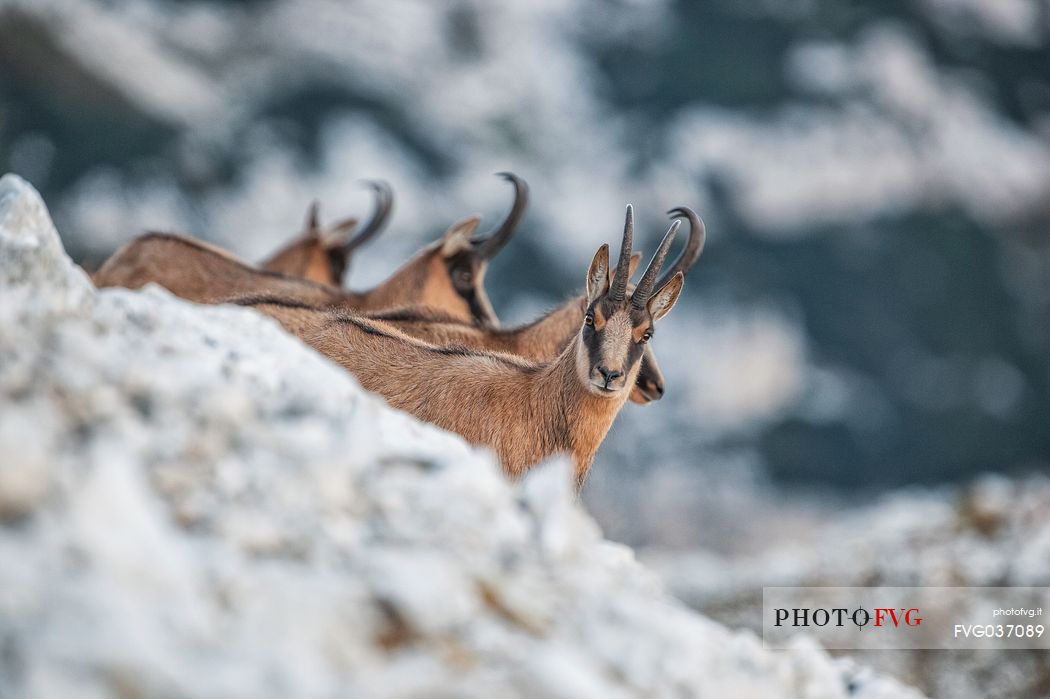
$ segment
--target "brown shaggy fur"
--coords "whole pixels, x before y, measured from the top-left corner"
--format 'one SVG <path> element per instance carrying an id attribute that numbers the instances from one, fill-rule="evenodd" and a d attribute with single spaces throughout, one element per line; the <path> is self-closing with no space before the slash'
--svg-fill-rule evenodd
<path id="1" fill-rule="evenodd" d="M 119 286 L 134 289 L 156 282 L 181 298 L 200 303 L 220 303 L 237 296 L 266 292 L 319 306 L 329 306 L 337 303 L 342 295 L 328 286 L 256 269 L 217 247 L 191 238 L 172 234 L 148 233 L 133 240 L 114 253 L 93 275 L 93 280 L 98 287 Z"/>
<path id="2" fill-rule="evenodd" d="M 577 483 L 582 486 L 596 452 L 636 382 L 646 342 L 656 320 L 668 312 L 678 298 L 684 278 L 680 271 L 654 293 L 644 278 L 637 293 L 616 299 L 610 295 L 608 246 L 601 247 L 588 272 L 585 319 L 554 359 L 546 362 L 529 361 L 517 355 L 481 350 L 453 343 L 454 338 L 447 334 L 438 345 L 401 332 L 392 313 L 386 320 L 342 312 L 320 310 L 288 299 L 246 298 L 237 301 L 278 319 L 282 326 L 355 375 L 364 388 L 384 396 L 391 405 L 463 436 L 468 442 L 493 448 L 509 475 L 518 476 L 537 463 L 561 452 L 572 455 Z M 658 270 L 673 237 L 673 227 L 654 259 L 653 268 Z M 625 232 L 625 247 L 630 248 L 630 236 Z"/>
<path id="3" fill-rule="evenodd" d="M 387 280 L 373 289 L 365 292 L 340 291 L 328 285 L 257 269 L 216 247 L 198 240 L 173 234 L 148 233 L 129 242 L 110 257 L 92 277 L 98 287 L 120 286 L 135 289 L 151 282 L 159 284 L 178 296 L 198 303 L 219 303 L 242 295 L 269 294 L 312 305 L 368 312 L 409 305 L 432 305 L 441 308 L 458 321 L 470 322 L 474 319 L 469 305 L 453 287 L 443 253 L 443 241 L 428 246 L 403 265 Z M 452 228 L 458 239 L 468 240 L 477 223 L 477 219 L 471 219 Z M 483 286 L 483 274 L 478 274 L 476 281 L 483 302 L 488 305 Z"/>
<path id="4" fill-rule="evenodd" d="M 265 271 L 274 272 L 339 288 L 341 284 L 342 272 L 348 264 L 348 254 L 343 260 L 342 251 L 339 247 L 330 245 L 316 228 L 312 228 L 293 240 L 260 263 L 258 267 Z M 357 221 L 349 220 L 343 223 L 351 228 Z M 341 256 L 337 259 L 332 258 L 337 255 Z"/>
<path id="5" fill-rule="evenodd" d="M 517 478 L 535 464 L 562 452 L 572 455 L 577 483 L 582 486 L 596 452 L 629 394 L 623 389 L 613 398 L 593 394 L 579 379 L 579 334 L 550 363 L 532 362 L 515 355 L 477 350 L 464 346 L 432 344 L 401 332 L 396 325 L 381 320 L 264 300 L 245 299 L 241 302 L 277 319 L 284 328 L 354 374 L 364 388 L 384 396 L 391 405 L 463 436 L 468 442 L 493 448 L 507 473 Z M 637 376 L 637 364 L 628 380 Z"/>

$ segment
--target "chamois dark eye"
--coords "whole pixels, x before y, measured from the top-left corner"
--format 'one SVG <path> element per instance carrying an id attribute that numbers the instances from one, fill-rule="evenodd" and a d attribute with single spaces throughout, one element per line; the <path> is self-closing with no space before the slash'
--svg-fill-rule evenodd
<path id="1" fill-rule="evenodd" d="M 647 331 L 642 335 L 641 339 L 641 343 L 646 343 L 650 340 L 652 336 L 652 332 L 651 331 Z"/>
<path id="2" fill-rule="evenodd" d="M 584 321 L 585 325 L 589 327 L 594 327 L 594 316 L 590 312 L 585 315 Z"/>
<path id="3" fill-rule="evenodd" d="M 471 270 L 459 270 L 455 272 L 456 277 L 456 281 L 468 286 L 472 281 L 473 276 Z"/>

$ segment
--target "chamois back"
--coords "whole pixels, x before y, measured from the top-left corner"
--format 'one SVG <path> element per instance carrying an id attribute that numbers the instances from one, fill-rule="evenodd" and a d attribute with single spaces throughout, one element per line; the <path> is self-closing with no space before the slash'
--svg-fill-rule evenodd
<path id="1" fill-rule="evenodd" d="M 135 289 L 151 282 L 159 284 L 181 298 L 200 303 L 220 303 L 239 296 L 264 293 L 283 296 L 314 305 L 330 304 L 339 298 L 338 294 L 322 285 L 256 269 L 215 246 L 180 235 L 161 233 L 148 233 L 129 242 L 110 257 L 92 277 L 98 287 L 118 286 Z"/>

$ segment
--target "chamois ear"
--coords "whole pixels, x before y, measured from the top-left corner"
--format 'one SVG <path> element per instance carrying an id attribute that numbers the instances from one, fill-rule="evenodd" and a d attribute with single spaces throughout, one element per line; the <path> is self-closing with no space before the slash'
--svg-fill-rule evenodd
<path id="1" fill-rule="evenodd" d="M 629 279 L 634 276 L 642 258 L 642 252 L 637 251 L 632 254 L 630 259 L 629 270 Z M 613 272 L 613 279 L 615 279 L 615 269 Z"/>
<path id="2" fill-rule="evenodd" d="M 313 200 L 309 205 L 305 219 L 303 229 L 304 236 L 319 236 L 320 232 L 319 217 L 319 201 Z"/>
<path id="3" fill-rule="evenodd" d="M 442 255 L 447 258 L 471 249 L 471 237 L 477 228 L 480 221 L 477 215 L 456 223 L 445 232 L 441 248 Z"/>
<path id="4" fill-rule="evenodd" d="M 684 277 L 683 273 L 679 271 L 662 287 L 649 299 L 647 306 L 648 310 L 654 321 L 659 319 L 668 313 L 676 302 L 682 289 L 684 281 Z"/>
<path id="5" fill-rule="evenodd" d="M 639 265 L 642 258 L 642 251 L 637 251 L 632 254 L 630 261 L 629 270 L 629 278 L 633 278 Z"/>
<path id="6" fill-rule="evenodd" d="M 346 218 L 320 231 L 321 237 L 325 248 L 328 249 L 339 247 L 346 245 L 352 232 L 357 228 L 358 222 L 357 218 Z"/>
<path id="7" fill-rule="evenodd" d="M 591 263 L 587 274 L 586 287 L 587 300 L 588 304 L 592 303 L 598 298 L 608 292 L 610 286 L 609 267 L 609 244 L 603 244 L 598 250 Z"/>

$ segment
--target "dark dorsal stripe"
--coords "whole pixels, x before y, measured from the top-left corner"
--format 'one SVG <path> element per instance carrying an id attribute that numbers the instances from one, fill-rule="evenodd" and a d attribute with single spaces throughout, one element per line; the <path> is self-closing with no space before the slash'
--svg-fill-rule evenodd
<path id="1" fill-rule="evenodd" d="M 470 323 L 435 310 L 411 307 L 403 307 L 372 313 L 368 313 L 367 317 L 378 320 L 393 322 L 429 322 L 462 326 L 473 327 Z"/>
<path id="2" fill-rule="evenodd" d="M 459 345 L 432 345 L 421 340 L 414 342 L 408 342 L 411 346 L 423 351 L 444 356 L 488 358 L 527 374 L 537 373 L 545 366 L 541 364 L 534 364 L 525 360 L 516 361 L 506 356 L 477 350 Z M 346 325 L 352 325 L 370 335 L 389 338 L 400 342 L 406 342 L 404 337 L 390 333 L 368 322 L 369 318 L 362 318 L 343 313 L 332 313 L 330 317 L 331 322 Z"/>
<path id="3" fill-rule="evenodd" d="M 268 295 L 253 295 L 232 299 L 229 303 L 242 306 L 268 305 L 286 308 L 301 309 L 322 312 L 326 310 L 324 307 L 283 297 Z"/>

